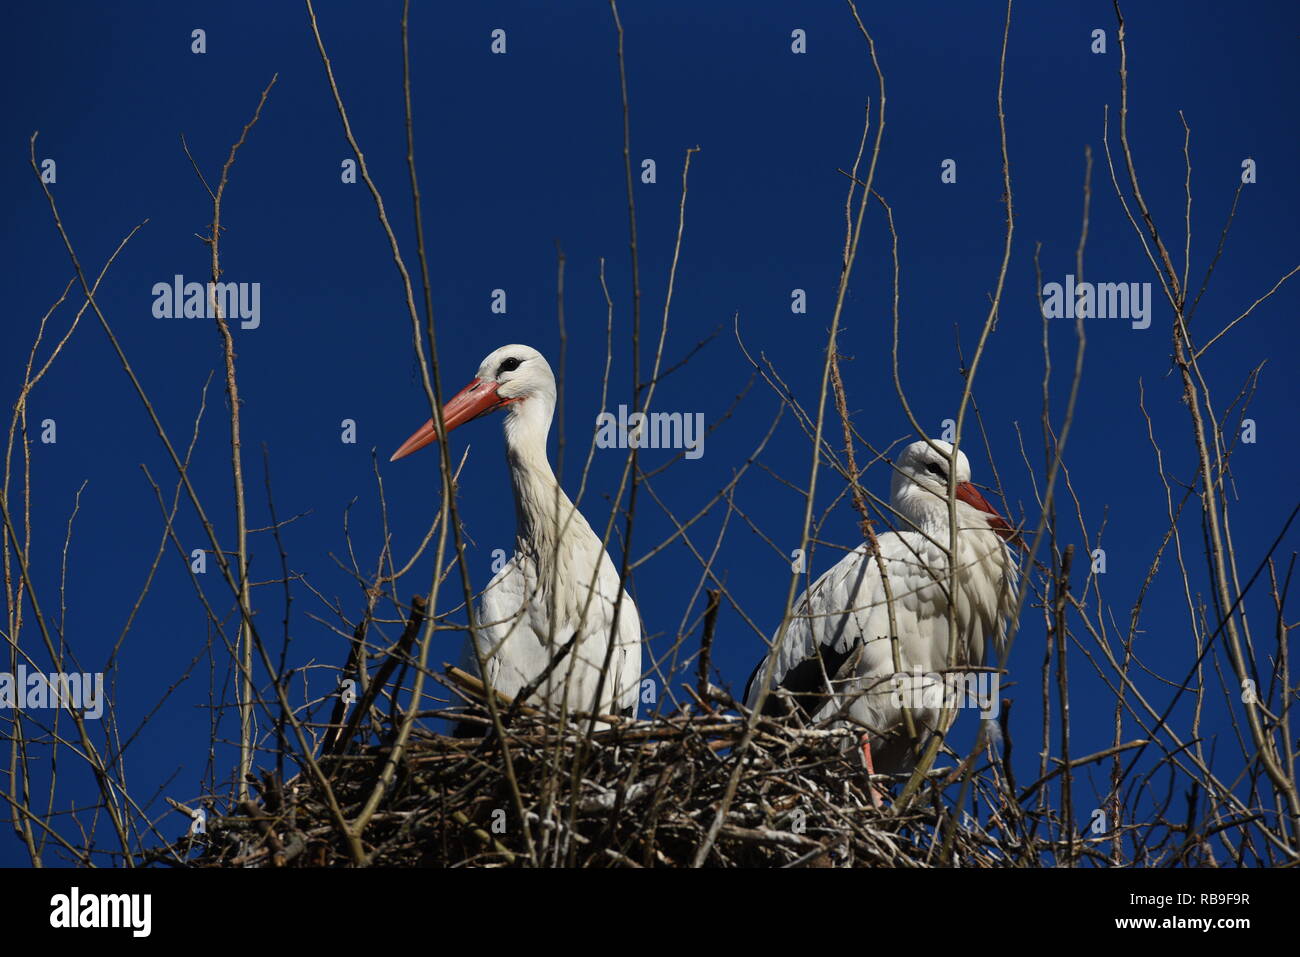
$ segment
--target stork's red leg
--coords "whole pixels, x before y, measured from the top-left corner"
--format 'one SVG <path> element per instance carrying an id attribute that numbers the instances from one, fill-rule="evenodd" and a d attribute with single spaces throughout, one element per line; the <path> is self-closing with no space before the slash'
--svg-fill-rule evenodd
<path id="1" fill-rule="evenodd" d="M 881 805 L 880 795 L 877 788 L 870 778 L 875 774 L 869 739 L 869 734 L 864 733 L 860 739 L 861 750 L 868 777 L 868 788 L 873 807 L 879 809 Z"/>

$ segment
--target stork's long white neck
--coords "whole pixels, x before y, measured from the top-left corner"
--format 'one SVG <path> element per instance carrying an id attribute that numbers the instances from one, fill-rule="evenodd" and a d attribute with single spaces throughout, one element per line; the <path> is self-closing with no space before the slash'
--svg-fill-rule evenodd
<path id="1" fill-rule="evenodd" d="M 566 535 L 575 533 L 584 523 L 570 519 L 574 506 L 557 482 L 547 456 L 547 441 L 554 408 L 546 396 L 534 395 L 511 406 L 505 421 L 506 452 L 514 491 L 517 526 L 516 549 L 544 564 L 549 564 L 554 554 L 557 537 L 562 531 Z"/>
<path id="2" fill-rule="evenodd" d="M 947 499 L 941 499 L 915 485 L 909 479 L 894 480 L 891 497 L 891 506 L 899 516 L 899 529 L 919 531 L 947 548 L 950 525 Z M 964 507 L 959 503 L 959 510 Z"/>

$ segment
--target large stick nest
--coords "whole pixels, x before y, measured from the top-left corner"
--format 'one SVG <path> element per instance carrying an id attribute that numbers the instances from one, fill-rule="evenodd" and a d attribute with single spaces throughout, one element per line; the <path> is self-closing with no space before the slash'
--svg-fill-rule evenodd
<path id="1" fill-rule="evenodd" d="M 1012 855 L 1004 834 L 994 838 L 967 815 L 957 823 L 939 789 L 947 772 L 936 772 L 920 797 L 903 810 L 893 800 L 874 807 L 853 732 L 808 730 L 762 720 L 745 744 L 745 717 L 705 705 L 697 713 L 590 730 L 586 721 L 561 725 L 530 710 L 511 716 L 507 734 L 509 763 L 484 711 L 477 712 L 486 735 L 475 739 L 443 737 L 416 729 L 396 766 L 396 772 L 361 837 L 366 863 L 382 866 L 703 866 L 738 867 L 811 866 L 1007 866 Z M 257 783 L 258 801 L 246 800 L 229 815 L 208 819 L 205 834 L 184 838 L 162 855 L 203 867 L 343 866 L 357 863 L 356 845 L 347 840 L 313 775 L 302 773 L 283 784 L 268 773 Z M 343 748 L 319 762 L 344 818 L 352 823 L 371 798 L 391 751 L 391 742 Z M 716 819 L 734 778 L 735 790 L 724 821 Z"/>

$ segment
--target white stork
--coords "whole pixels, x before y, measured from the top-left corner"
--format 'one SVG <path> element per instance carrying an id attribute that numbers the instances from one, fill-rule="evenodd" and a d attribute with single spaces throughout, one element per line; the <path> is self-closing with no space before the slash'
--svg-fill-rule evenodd
<path id="1" fill-rule="evenodd" d="M 814 722 L 840 716 L 866 730 L 860 742 L 868 773 L 899 773 L 915 766 L 915 753 L 906 733 L 901 703 L 909 706 L 919 736 L 938 728 L 942 704 L 959 705 L 956 677 L 951 675 L 936 687 L 933 675 L 946 675 L 949 640 L 947 550 L 949 546 L 948 473 L 953 447 L 944 441 L 919 441 L 905 448 L 895 464 L 890 504 L 906 530 L 883 533 L 877 538 L 892 597 L 901 668 L 896 666 L 890 635 L 889 610 L 878 564 L 865 542 L 820 577 L 797 601 L 781 645 L 773 648 L 772 687 L 790 694 L 768 693 L 763 710 L 768 715 L 787 715 L 793 706 Z M 956 463 L 956 516 L 958 521 L 956 590 L 957 668 L 984 664 L 987 638 L 1002 644 L 1004 621 L 1014 602 L 1017 567 L 1007 543 L 1015 539 L 1015 532 L 971 483 L 968 458 L 959 450 Z M 768 657 L 752 673 L 745 694 L 748 707 L 757 707 Z"/>
<path id="2" fill-rule="evenodd" d="M 615 604 L 620 594 L 619 575 L 595 532 L 557 483 L 548 460 L 546 445 L 556 401 L 556 381 L 547 360 L 532 347 L 515 344 L 496 349 L 483 360 L 473 381 L 443 406 L 443 421 L 448 432 L 480 416 L 505 407 L 506 456 L 512 478 L 516 517 L 515 555 L 491 580 L 481 597 L 476 640 L 486 667 L 486 684 L 513 698 L 528 686 L 539 683 L 528 700 L 558 709 L 564 703 L 572 711 L 636 715 L 641 665 L 640 622 L 633 600 L 623 590 L 615 624 Z M 393 461 L 437 440 L 435 423 L 430 419 L 391 456 Z M 478 675 L 478 656 L 467 640 L 464 659 L 468 668 Z M 603 688 L 599 678 L 609 656 Z M 557 656 L 560 660 L 542 677 Z"/>

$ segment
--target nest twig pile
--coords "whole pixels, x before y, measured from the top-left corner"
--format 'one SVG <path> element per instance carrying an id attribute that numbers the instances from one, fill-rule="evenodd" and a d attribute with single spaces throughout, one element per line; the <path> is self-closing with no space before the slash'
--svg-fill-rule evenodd
<path id="1" fill-rule="evenodd" d="M 1017 855 L 1005 835 L 995 838 L 967 815 L 958 823 L 941 791 L 945 772 L 936 772 L 931 787 L 904 809 L 890 801 L 874 807 L 853 731 L 811 730 L 760 720 L 747 742 L 745 717 L 706 705 L 696 713 L 590 730 L 586 721 L 563 726 L 528 709 L 511 718 L 506 736 L 509 761 L 496 734 L 458 739 L 416 731 L 362 836 L 367 863 L 380 866 L 700 866 L 741 867 L 810 866 L 1007 866 Z M 277 867 L 353 865 L 356 856 L 313 777 L 303 774 L 282 784 L 268 774 L 258 783 L 260 802 L 246 801 L 232 814 L 209 820 L 205 835 L 186 837 L 165 852 L 200 867 Z M 335 801 L 346 819 L 354 817 L 374 792 L 391 745 L 359 746 L 321 760 Z"/>

